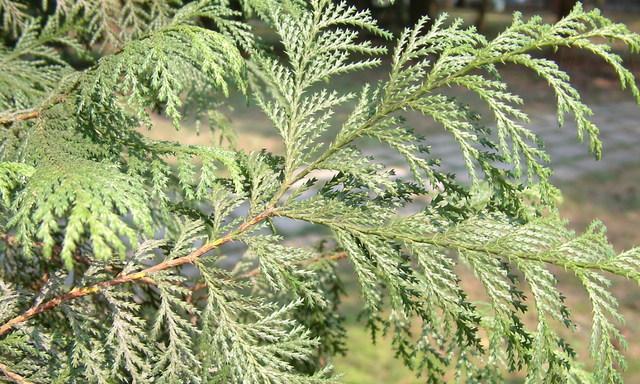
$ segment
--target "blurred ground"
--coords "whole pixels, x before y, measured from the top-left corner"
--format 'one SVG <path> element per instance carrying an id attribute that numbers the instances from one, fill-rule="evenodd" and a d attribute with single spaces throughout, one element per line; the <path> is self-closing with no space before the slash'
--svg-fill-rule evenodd
<path id="1" fill-rule="evenodd" d="M 554 179 L 564 194 L 562 212 L 576 230 L 582 230 L 596 217 L 608 226 L 610 238 L 616 248 L 621 250 L 640 243 L 640 111 L 631 96 L 618 90 L 614 74 L 601 62 L 587 55 L 570 51 L 562 51 L 556 58 L 568 72 L 595 113 L 593 120 L 600 127 L 604 144 L 603 160 L 596 162 L 585 147 L 576 140 L 575 126 L 568 117 L 565 126 L 559 128 L 556 121 L 553 95 L 544 83 L 522 69 L 510 67 L 504 68 L 503 73 L 513 92 L 524 97 L 526 111 L 531 117 L 530 127 L 541 135 L 545 141 L 555 170 Z M 348 356 L 336 358 L 335 364 L 347 383 L 374 383 L 397 384 L 421 382 L 395 360 L 387 339 L 380 340 L 376 346 L 372 345 L 368 335 L 356 320 L 358 304 L 357 286 L 349 276 L 349 265 L 345 263 L 344 268 L 349 294 L 343 309 L 349 325 Z M 247 105 L 241 96 L 234 96 L 234 111 L 229 111 L 233 125 L 240 133 L 239 146 L 246 150 L 266 149 L 277 152 L 281 150 L 280 140 L 262 113 L 253 105 Z M 640 327 L 635 326 L 640 322 L 640 289 L 633 283 L 616 279 L 614 287 L 627 323 L 623 332 L 629 341 L 628 358 L 629 367 L 625 375 L 629 383 L 640 383 Z M 434 123 L 415 115 L 408 115 L 408 125 L 427 138 L 435 155 L 442 158 L 444 168 L 465 177 L 463 162 L 455 143 Z M 578 328 L 579 337 L 571 337 L 580 356 L 588 356 L 589 321 L 591 309 L 585 295 L 573 277 L 561 271 L 556 271 L 560 281 L 560 289 L 568 298 L 568 303 Z M 152 137 L 175 140 L 185 143 L 211 143 L 212 137 L 208 131 L 196 136 L 195 130 L 176 131 L 160 117 L 157 122 L 161 128 L 146 133 Z M 332 84 L 339 84 L 341 91 L 358 91 L 362 84 L 386 77 L 386 66 L 377 69 L 363 74 L 345 76 Z M 388 150 L 369 145 L 367 152 L 386 163 L 402 168 L 400 159 Z M 494 34 L 508 24 L 510 15 L 489 14 L 486 33 Z M 283 230 L 299 235 L 306 241 L 317 237 L 317 233 L 308 233 L 310 228 L 291 223 L 280 225 Z M 627 23 L 636 31 L 640 31 L 640 18 L 632 14 L 609 14 L 613 18 Z M 485 111 L 479 101 L 455 89 L 446 92 L 471 104 L 474 109 Z M 462 279 L 471 292 L 483 290 L 467 271 L 461 271 Z M 628 59 L 628 64 L 638 73 L 640 57 Z M 343 119 L 350 110 L 346 107 L 336 113 L 336 121 Z M 474 14 L 469 12 L 457 15 L 473 21 Z M 323 136 L 329 140 L 335 130 Z M 549 14 L 544 17 L 552 22 L 553 17 Z M 516 374 L 513 382 L 522 381 Z"/>

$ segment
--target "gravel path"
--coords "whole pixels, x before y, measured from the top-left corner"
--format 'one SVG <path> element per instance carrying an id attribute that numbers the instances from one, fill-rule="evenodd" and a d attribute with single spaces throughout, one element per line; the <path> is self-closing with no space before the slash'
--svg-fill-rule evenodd
<path id="1" fill-rule="evenodd" d="M 594 115 L 591 120 L 600 128 L 603 145 L 603 158 L 597 162 L 590 153 L 586 143 L 580 143 L 577 138 L 575 122 L 568 115 L 564 126 L 558 127 L 556 115 L 542 114 L 532 117 L 528 127 L 541 136 L 551 157 L 551 166 L 554 171 L 553 178 L 558 182 L 568 182 L 579 178 L 587 174 L 610 170 L 614 171 L 630 164 L 637 164 L 640 160 L 640 108 L 632 102 L 624 102 L 614 104 L 593 106 Z M 444 133 L 427 136 L 433 155 L 442 159 L 442 166 L 444 170 L 455 173 L 463 180 L 468 178 L 459 148 L 451 136 Z M 370 148 L 366 153 L 399 169 L 400 173 L 406 171 L 398 154 L 387 149 L 379 148 Z"/>

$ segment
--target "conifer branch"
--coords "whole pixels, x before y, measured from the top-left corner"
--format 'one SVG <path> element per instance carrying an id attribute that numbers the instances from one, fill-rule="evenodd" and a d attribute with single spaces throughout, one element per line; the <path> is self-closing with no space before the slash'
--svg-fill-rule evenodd
<path id="1" fill-rule="evenodd" d="M 140 271 L 119 276 L 110 280 L 100 282 L 87 287 L 75 288 L 69 292 L 32 307 L 20 315 L 7 321 L 0 326 L 0 336 L 4 336 L 17 326 L 28 321 L 39 314 L 55 308 L 61 304 L 70 301 L 89 295 L 96 294 L 105 289 L 141 280 L 147 284 L 157 285 L 155 281 L 151 279 L 149 275 L 188 264 L 192 264 L 199 258 L 211 251 L 231 241 L 237 236 L 245 232 L 263 221 L 276 214 L 275 208 L 269 207 L 261 213 L 244 223 L 231 233 L 221 238 L 204 245 L 185 256 L 159 263 Z M 322 255 L 304 262 L 304 265 L 309 265 L 324 261 L 335 261 L 347 257 L 347 252 L 339 252 L 328 255 Z M 239 279 L 251 278 L 260 274 L 260 268 L 256 268 L 237 277 Z M 1 239 L 11 245 L 16 242 L 15 237 L 3 233 Z M 203 286 L 197 285 L 191 290 L 197 290 Z M 280 192 L 283 194 L 287 190 Z"/>
<path id="2" fill-rule="evenodd" d="M 622 85 L 640 101 L 635 78 L 609 44 L 616 39 L 635 52 L 640 50 L 640 36 L 579 5 L 556 25 L 515 14 L 512 25 L 492 40 L 442 15 L 428 27 L 426 17 L 400 35 L 392 55 L 389 78 L 345 94 L 330 87 L 335 76 L 380 65 L 387 49 L 360 35 L 363 30 L 389 40 L 394 36 L 380 28 L 370 13 L 332 0 L 241 0 L 243 10 L 259 15 L 278 35 L 284 56 L 264 48 L 226 1 L 199 0 L 183 6 L 163 0 L 121 1 L 121 9 L 97 0 L 83 0 L 72 6 L 61 1 L 43 25 L 11 0 L 0 0 L 4 23 L 19 40 L 14 46 L 0 48 L 0 126 L 17 125 L 3 131 L 0 170 L 0 207 L 6 253 L 0 295 L 0 371 L 11 368 L 22 379 L 38 382 L 156 383 L 198 382 L 322 384 L 333 382 L 329 368 L 319 368 L 332 355 L 343 350 L 344 330 L 337 309 L 342 289 L 332 261 L 349 258 L 361 288 L 367 324 L 374 335 L 381 329 L 393 334 L 393 348 L 407 366 L 434 382 L 445 382 L 453 369 L 458 380 L 500 382 L 503 371 L 527 370 L 527 382 L 620 382 L 624 360 L 618 346 L 625 343 L 617 325 L 621 318 L 604 272 L 640 281 L 640 248 L 617 254 L 605 238 L 603 225 L 595 223 L 585 233 L 575 234 L 553 214 L 558 191 L 550 183 L 549 156 L 528 126 L 522 98 L 511 92 L 499 73 L 498 64 L 511 63 L 530 69 L 547 82 L 555 95 L 560 125 L 566 113 L 574 116 L 579 138 L 587 137 L 591 151 L 598 157 L 602 148 L 590 110 L 557 63 L 531 53 L 571 45 L 599 56 L 616 71 Z M 150 140 L 137 129 L 151 123 L 150 111 L 161 108 L 179 129 L 184 113 L 195 114 L 226 136 L 230 127 L 215 109 L 233 86 L 254 97 L 283 140 L 284 156 Z M 560 336 L 551 320 L 570 326 L 569 312 L 549 265 L 561 266 L 577 275 L 593 306 L 591 349 L 593 376 L 583 370 L 571 347 Z M 472 182 L 470 186 L 443 172 L 420 138 L 403 121 L 405 109 L 433 119 L 456 141 Z M 278 216 L 328 227 L 339 251 L 328 255 L 290 244 L 270 219 Z M 409 173 L 400 177 L 383 162 L 364 155 L 359 140 L 368 138 L 388 146 L 404 159 Z M 463 88 L 485 102 L 495 127 L 481 127 L 478 115 L 460 101 L 439 92 L 450 85 Z M 457 273 L 459 263 L 467 265 L 486 291 L 486 303 L 470 302 Z M 219 258 L 203 256 L 231 241 L 246 244 L 245 256 L 229 271 Z M 79 52 L 83 44 L 102 57 L 82 72 L 68 64 L 59 44 Z M 357 101 L 327 147 L 321 137 L 335 121 L 335 112 Z M 537 310 L 536 327 L 530 329 L 522 313 L 531 305 Z M 533 295 L 523 293 L 513 271 L 520 271 Z M 402 214 L 413 201 L 425 207 L 415 215 Z M 200 272 L 195 285 L 183 266 L 191 264 Z M 202 300 L 193 301 L 194 290 L 207 290 Z M 315 171 L 327 171 L 332 176 L 316 180 Z M 200 27 L 204 19 L 214 28 Z M 416 336 L 412 324 L 422 325 Z"/>

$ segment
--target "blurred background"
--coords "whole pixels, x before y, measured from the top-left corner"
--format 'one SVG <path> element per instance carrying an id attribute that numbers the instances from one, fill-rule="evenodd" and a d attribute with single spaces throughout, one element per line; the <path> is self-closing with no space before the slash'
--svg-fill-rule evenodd
<path id="1" fill-rule="evenodd" d="M 596 217 L 608 226 L 610 239 L 619 251 L 640 243 L 640 110 L 629 94 L 620 90 L 614 72 L 597 58 L 585 52 L 563 49 L 557 52 L 543 52 L 539 54 L 555 59 L 568 74 L 594 112 L 593 121 L 599 126 L 604 146 L 604 157 L 598 162 L 589 154 L 587 146 L 578 142 L 574 125 L 569 116 L 563 127 L 558 126 L 553 94 L 543 81 L 521 68 L 504 66 L 500 69 L 511 90 L 525 99 L 524 109 L 531 118 L 530 127 L 542 137 L 552 158 L 553 178 L 565 197 L 560 210 L 575 229 L 581 231 Z M 370 8 L 385 27 L 397 33 L 425 14 L 433 18 L 444 12 L 475 26 L 490 38 L 510 24 L 513 12 L 518 11 L 528 17 L 537 13 L 550 23 L 567 14 L 577 1 L 567 0 L 411 0 L 397 1 L 393 4 L 378 0 L 357 0 L 351 2 L 361 8 Z M 405 384 L 422 382 L 394 358 L 388 339 L 382 338 L 374 345 L 357 317 L 360 308 L 357 283 L 353 280 L 348 261 L 341 264 L 346 292 L 342 308 L 349 334 L 347 344 L 348 354 L 333 361 L 348 383 L 374 383 Z M 225 111 L 238 135 L 237 145 L 244 150 L 268 150 L 278 153 L 282 149 L 280 139 L 274 129 L 252 100 L 235 94 Z M 620 301 L 621 311 L 627 321 L 623 332 L 629 343 L 627 353 L 629 366 L 625 375 L 628 383 L 640 383 L 640 292 L 634 282 L 614 280 L 614 291 Z M 407 115 L 407 124 L 425 137 L 435 156 L 441 158 L 444 169 L 457 174 L 462 181 L 467 179 L 462 158 L 454 141 L 435 123 L 421 116 Z M 590 309 L 586 296 L 573 276 L 557 269 L 561 291 L 567 296 L 579 337 L 566 332 L 566 336 L 573 341 L 578 353 L 587 361 Z M 640 0 L 597 0 L 584 3 L 587 8 L 599 7 L 610 19 L 627 24 L 634 32 L 640 32 Z M 197 131 L 195 123 L 178 132 L 159 115 L 156 122 L 159 128 L 145 133 L 156 138 L 203 144 L 217 140 L 217 132 Z M 377 81 L 387 76 L 388 62 L 371 71 L 347 75 L 326 85 L 344 92 L 359 90 L 364 83 Z M 279 230 L 286 233 L 296 244 L 315 244 L 321 237 L 316 228 L 295 223 L 279 223 Z M 366 148 L 367 153 L 392 166 L 401 174 L 406 171 L 400 158 L 388 150 L 370 143 Z M 475 111 L 487 112 L 480 101 L 459 90 L 451 89 L 446 92 L 470 104 Z M 470 293 L 482 292 L 482 288 L 468 271 L 461 269 L 460 274 Z M 616 46 L 628 66 L 638 75 L 640 71 L 640 55 L 633 56 Z M 257 21 L 254 26 L 259 33 L 276 42 L 276 37 Z M 336 123 L 345 118 L 351 106 L 347 105 L 335 115 Z M 510 379 L 513 383 L 522 381 L 522 375 L 513 374 Z M 329 141 L 336 130 L 325 133 L 324 138 Z M 479 293 L 474 298 L 482 299 Z"/>

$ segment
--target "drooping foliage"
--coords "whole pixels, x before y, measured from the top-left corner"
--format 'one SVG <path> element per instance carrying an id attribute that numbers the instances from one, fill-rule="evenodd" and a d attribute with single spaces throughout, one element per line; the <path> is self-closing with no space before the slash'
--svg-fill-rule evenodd
<path id="1" fill-rule="evenodd" d="M 181 1 L 59 1 L 39 8 L 20 1 L 0 0 L 3 44 L 0 48 L 1 201 L 0 370 L 4 379 L 20 383 L 326 383 L 339 381 L 329 362 L 333 355 L 344 352 L 345 332 L 339 310 L 342 291 L 337 261 L 347 259 L 362 290 L 364 323 L 374 335 L 391 332 L 396 355 L 428 382 L 501 382 L 506 371 L 522 371 L 530 383 L 622 382 L 624 339 L 618 327 L 621 320 L 607 274 L 640 281 L 640 250 L 615 253 L 598 221 L 581 234 L 571 232 L 555 208 L 558 191 L 550 184 L 549 158 L 539 138 L 527 128 L 521 100 L 500 77 L 500 64 L 515 64 L 538 75 L 556 96 L 559 124 L 570 114 L 576 121 L 577 135 L 598 158 L 602 150 L 591 112 L 558 64 L 540 53 L 566 46 L 587 50 L 607 62 L 638 101 L 640 96 L 634 77 L 611 47 L 614 41 L 638 52 L 640 36 L 579 5 L 555 25 L 516 14 L 511 26 L 491 40 L 445 15 L 433 21 L 429 29 L 426 17 L 397 36 L 379 27 L 369 12 L 328 0 L 293 1 L 243 0 L 239 11 L 223 0 Z M 218 109 L 233 91 L 261 109 L 283 142 L 283 153 L 245 152 L 235 148 L 232 127 Z M 575 353 L 560 327 L 572 328 L 571 314 L 557 285 L 553 265 L 575 274 L 586 291 L 593 310 L 590 365 Z M 457 141 L 470 176 L 468 184 L 442 171 L 429 150 L 429 137 L 422 138 L 403 122 L 407 110 L 434 120 Z M 150 139 L 145 133 L 163 115 L 179 130 L 192 115 L 209 126 L 221 140 L 198 146 Z M 349 94 L 332 85 L 344 74 L 380 66 L 389 60 L 388 77 Z M 443 92 L 447 87 L 462 87 L 484 101 L 495 125 L 482 127 L 476 112 Z M 326 240 L 302 247 L 280 229 L 284 221 L 311 223 Z M 400 154 L 409 172 L 402 175 L 361 151 L 373 141 Z M 458 275 L 461 266 L 471 270 L 484 289 L 485 302 L 471 301 Z M 258 22 L 279 39 L 274 47 L 250 28 Z M 526 310 L 535 312 L 535 326 L 524 320 Z M 336 118 L 338 108 L 350 110 L 345 119 Z"/>

